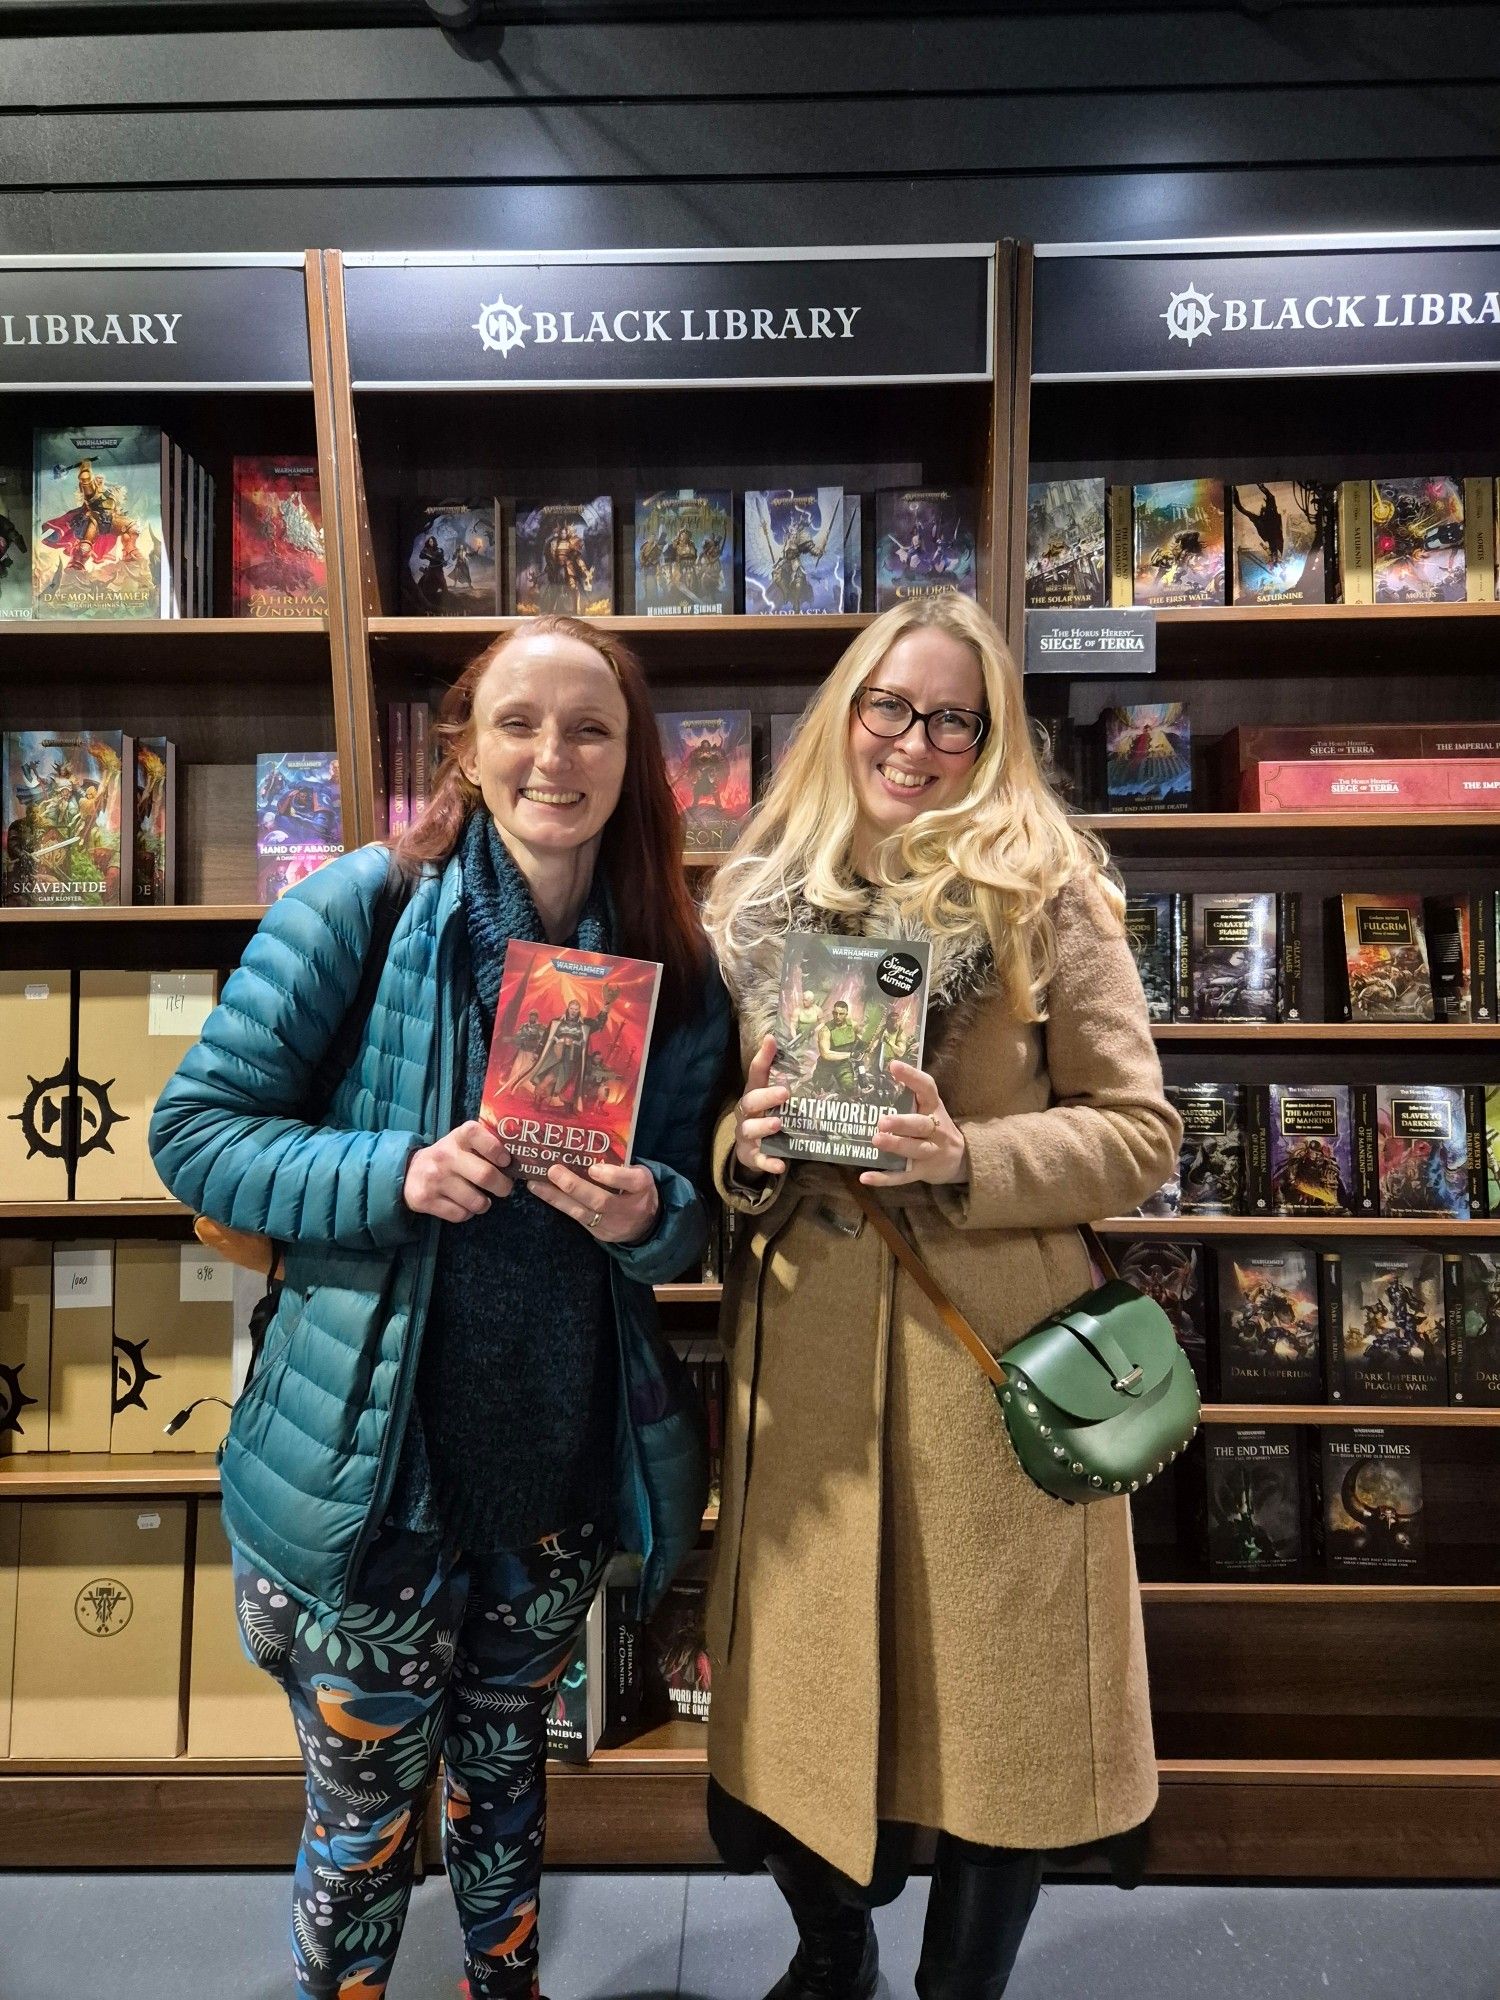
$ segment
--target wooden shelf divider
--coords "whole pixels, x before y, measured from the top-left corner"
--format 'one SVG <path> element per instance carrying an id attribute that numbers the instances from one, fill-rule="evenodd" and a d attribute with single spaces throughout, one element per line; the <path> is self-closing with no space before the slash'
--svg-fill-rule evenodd
<path id="1" fill-rule="evenodd" d="M 1388 1236 L 1459 1241 L 1500 1237 L 1500 1218 L 1460 1220 L 1438 1218 L 1262 1216 L 1179 1216 L 1163 1217 L 1109 1217 L 1095 1224 L 1101 1233 L 1112 1235 L 1185 1237 L 1272 1235 L 1297 1238 L 1334 1240 L 1362 1236 Z"/>

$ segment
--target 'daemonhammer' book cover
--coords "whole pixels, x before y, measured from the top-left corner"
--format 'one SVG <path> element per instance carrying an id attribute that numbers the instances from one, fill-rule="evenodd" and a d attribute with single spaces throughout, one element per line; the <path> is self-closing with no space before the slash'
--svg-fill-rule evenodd
<path id="1" fill-rule="evenodd" d="M 892 1060 L 921 1067 L 930 969 L 929 941 L 797 932 L 785 943 L 771 1083 L 787 1085 L 792 1093 L 781 1114 L 783 1128 L 764 1141 L 764 1151 L 776 1156 L 900 1172 L 906 1160 L 874 1145 L 873 1132 L 882 1113 L 910 1111 L 913 1098 L 889 1073 Z"/>

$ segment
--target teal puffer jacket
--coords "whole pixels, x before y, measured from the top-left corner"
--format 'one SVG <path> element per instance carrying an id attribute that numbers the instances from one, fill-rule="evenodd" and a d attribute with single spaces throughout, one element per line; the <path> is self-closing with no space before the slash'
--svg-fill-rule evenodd
<path id="1" fill-rule="evenodd" d="M 454 950 L 463 927 L 460 863 L 424 872 L 396 926 L 361 1048 L 319 1126 L 300 1117 L 312 1076 L 355 995 L 388 862 L 385 847 L 371 846 L 334 861 L 297 886 L 269 910 L 201 1035 L 158 1101 L 149 1136 L 156 1166 L 176 1197 L 227 1227 L 264 1234 L 285 1245 L 285 1282 L 256 1372 L 236 1405 L 221 1460 L 224 1524 L 231 1542 L 300 1601 L 337 1619 L 362 1552 L 391 1501 L 432 1279 L 439 1222 L 407 1211 L 401 1193 L 410 1156 L 454 1125 L 455 1064 L 469 998 Z M 642 1598 L 653 1603 L 698 1537 L 705 1496 L 702 1417 L 659 1333 L 652 1285 L 673 1278 L 701 1252 L 707 1227 L 698 1180 L 729 1039 L 729 1003 L 716 973 L 709 973 L 697 1017 L 657 1043 L 648 1062 L 634 1154 L 656 1177 L 661 1209 L 653 1235 L 635 1246 L 608 1245 L 621 1371 L 616 1520 L 622 1546 L 644 1557 Z"/>

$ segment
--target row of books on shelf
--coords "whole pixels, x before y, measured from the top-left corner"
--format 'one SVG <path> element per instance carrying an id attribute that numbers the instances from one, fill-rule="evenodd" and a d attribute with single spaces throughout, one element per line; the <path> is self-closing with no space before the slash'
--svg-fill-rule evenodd
<path id="1" fill-rule="evenodd" d="M 1272 479 L 1231 483 L 1203 477 L 1118 485 L 1094 478 L 1033 482 L 1028 490 L 1025 590 L 1029 608 L 1152 607 L 1254 604 L 1492 602 L 1496 594 L 1496 479 L 1434 475 L 1363 480 Z"/>
<path id="2" fill-rule="evenodd" d="M 1426 895 L 1349 891 L 1323 900 L 1326 1007 L 1337 1019 L 1364 1024 L 1485 1024 L 1500 1020 L 1496 959 L 1500 957 L 1500 903 L 1494 890 Z M 1153 1022 L 1297 1022 L 1309 1019 L 1303 941 L 1303 899 L 1299 891 L 1131 891 L 1127 896 L 1125 925 Z"/>
<path id="3" fill-rule="evenodd" d="M 1157 1301 L 1170 1318 L 1206 1398 L 1228 1403 L 1500 1405 L 1500 1251 L 1444 1249 L 1398 1237 L 1351 1239 L 1336 1251 L 1309 1246 L 1290 1233 L 1284 1238 L 1229 1239 L 1214 1246 L 1153 1238 L 1122 1242 L 1115 1257 L 1122 1275 Z"/>
<path id="4" fill-rule="evenodd" d="M 1165 1092 L 1184 1122 L 1177 1174 L 1140 1206 L 1150 1216 L 1268 1215 L 1470 1220 L 1500 1213 L 1500 1083 L 1247 1083 L 1203 1081 L 1167 1084 Z"/>
<path id="5" fill-rule="evenodd" d="M 924 594 L 977 594 L 978 553 L 972 492 L 931 487 L 885 488 L 874 495 L 873 523 L 866 496 L 831 484 L 746 489 L 677 488 L 638 493 L 627 511 L 611 495 L 442 500 L 422 504 L 402 526 L 401 605 L 407 614 L 439 616 L 538 615 L 604 616 L 631 610 L 642 616 L 729 615 L 835 615 L 872 609 L 865 587 L 867 532 L 876 611 Z"/>
<path id="6" fill-rule="evenodd" d="M 547 1749 L 554 1760 L 584 1764 L 596 1748 L 613 1748 L 649 1728 L 672 1720 L 708 1724 L 711 1704 L 711 1668 L 704 1631 L 708 1580 L 707 1557 L 692 1556 L 644 1625 L 635 1615 L 640 1572 L 637 1558 L 616 1557 L 590 1607 L 585 1632 L 562 1675 L 547 1720 Z"/>
<path id="7" fill-rule="evenodd" d="M 35 431 L 31 467 L 0 464 L 0 620 L 92 620 L 204 618 L 215 614 L 216 481 L 189 453 L 157 427 L 123 424 Z M 232 466 L 231 611 L 236 617 L 319 616 L 327 611 L 327 575 L 317 464 L 310 458 L 288 455 L 235 457 Z"/>

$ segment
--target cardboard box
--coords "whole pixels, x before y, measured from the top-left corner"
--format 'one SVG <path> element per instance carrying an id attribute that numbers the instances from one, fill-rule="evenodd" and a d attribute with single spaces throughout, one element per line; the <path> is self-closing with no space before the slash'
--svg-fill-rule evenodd
<path id="1" fill-rule="evenodd" d="M 0 1759 L 9 1754 L 16 1601 L 21 1507 L 15 1504 L 0 1504 Z"/>
<path id="2" fill-rule="evenodd" d="M 0 1455 L 48 1450 L 49 1446 L 49 1385 L 52 1300 L 52 1246 L 48 1243 L 0 1235 Z"/>
<path id="3" fill-rule="evenodd" d="M 68 1198 L 67 1125 L 68 1070 L 71 1042 L 71 974 L 61 970 L 20 971 L 0 970 L 0 1185 L 7 1200 L 63 1201 Z"/>
<path id="4" fill-rule="evenodd" d="M 150 1118 L 159 1094 L 198 1035 L 214 1002 L 216 979 L 211 971 L 170 972 L 87 970 L 80 972 L 77 1041 L 79 1128 L 73 1196 L 80 1200 L 162 1199 L 169 1194 L 151 1163 L 147 1139 Z"/>
<path id="5" fill-rule="evenodd" d="M 205 1499 L 198 1504 L 192 1606 L 187 1749 L 190 1756 L 239 1757 L 299 1757 L 300 1751 L 287 1696 L 269 1674 L 249 1662 L 239 1638 L 229 1544 L 222 1530 L 217 1503 Z"/>
<path id="6" fill-rule="evenodd" d="M 10 1753 L 15 1758 L 67 1760 L 174 1757 L 182 1747 L 186 1502 L 27 1501 L 22 1507 Z"/>
<path id="7" fill-rule="evenodd" d="M 200 1244 L 149 1240 L 121 1240 L 115 1246 L 115 1300 L 113 1324 L 114 1388 L 109 1449 L 116 1453 L 208 1452 L 221 1443 L 228 1425 L 233 1341 L 233 1266 L 206 1253 Z M 169 1438 L 164 1427 L 179 1412 L 207 1397 L 221 1400 L 202 1402 L 179 1431 Z"/>
<path id="8" fill-rule="evenodd" d="M 54 1451 L 109 1452 L 114 1378 L 113 1348 L 113 1243 L 108 1240 L 59 1240 L 53 1247 L 52 1334 L 49 1379 L 49 1448 Z"/>
<path id="9" fill-rule="evenodd" d="M 1435 759 L 1257 762 L 1241 773 L 1240 807 L 1264 813 L 1296 811 L 1500 811 L 1500 759 L 1456 758 Z"/>

